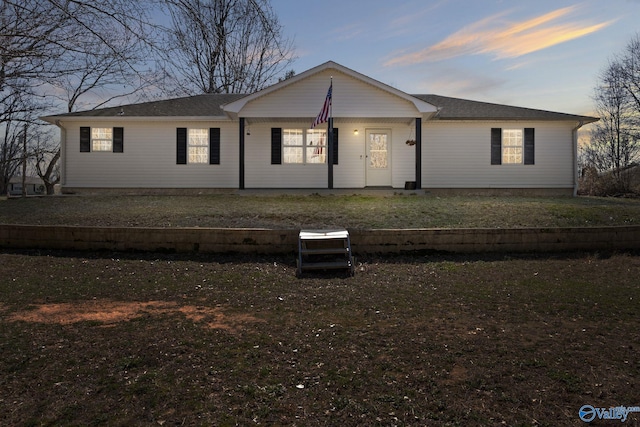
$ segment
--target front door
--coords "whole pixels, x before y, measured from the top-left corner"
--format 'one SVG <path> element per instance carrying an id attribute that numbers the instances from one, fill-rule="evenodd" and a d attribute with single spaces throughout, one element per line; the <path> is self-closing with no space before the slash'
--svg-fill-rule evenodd
<path id="1" fill-rule="evenodd" d="M 366 131 L 366 186 L 391 186 L 391 134 L 390 130 L 371 129 Z"/>

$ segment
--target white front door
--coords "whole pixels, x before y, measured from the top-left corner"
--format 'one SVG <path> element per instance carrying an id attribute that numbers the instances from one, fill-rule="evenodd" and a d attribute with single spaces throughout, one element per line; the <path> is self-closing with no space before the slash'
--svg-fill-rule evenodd
<path id="1" fill-rule="evenodd" d="M 370 129 L 366 131 L 366 186 L 391 186 L 391 130 Z"/>

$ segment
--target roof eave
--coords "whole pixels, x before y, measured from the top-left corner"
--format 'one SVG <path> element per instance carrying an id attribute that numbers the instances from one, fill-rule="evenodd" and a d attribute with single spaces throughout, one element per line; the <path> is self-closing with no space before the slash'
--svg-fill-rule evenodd
<path id="1" fill-rule="evenodd" d="M 529 121 L 562 122 L 580 122 L 585 125 L 599 121 L 600 118 L 576 116 L 563 118 L 531 117 L 440 117 L 436 115 L 432 116 L 432 120 L 447 121 L 512 121 L 516 122 Z"/>
<path id="2" fill-rule="evenodd" d="M 85 116 L 61 115 L 59 116 L 44 116 L 39 118 L 51 124 L 73 121 L 92 122 L 122 121 L 123 122 L 149 121 L 153 122 L 158 121 L 166 122 L 169 118 L 172 121 L 232 121 L 227 115 L 221 116 L 116 116 Z"/>

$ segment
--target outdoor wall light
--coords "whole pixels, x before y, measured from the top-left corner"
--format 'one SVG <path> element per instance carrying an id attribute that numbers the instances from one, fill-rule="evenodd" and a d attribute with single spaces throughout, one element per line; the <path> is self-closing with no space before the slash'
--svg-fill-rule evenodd
<path id="1" fill-rule="evenodd" d="M 358 129 L 354 129 L 353 133 L 354 135 L 358 135 Z"/>

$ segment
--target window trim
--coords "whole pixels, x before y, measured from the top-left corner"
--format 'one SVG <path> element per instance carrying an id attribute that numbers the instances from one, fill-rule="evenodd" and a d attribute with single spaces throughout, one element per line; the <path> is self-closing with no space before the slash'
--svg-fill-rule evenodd
<path id="1" fill-rule="evenodd" d="M 219 165 L 221 162 L 221 127 L 211 128 L 196 127 L 192 128 L 182 127 L 176 127 L 176 165 L 202 165 L 206 164 L 211 165 Z M 197 162 L 189 161 L 189 147 L 207 147 L 207 154 L 203 158 L 203 162 Z M 189 130 L 205 130 L 207 134 L 207 138 L 202 138 L 203 143 L 198 145 L 189 143 Z"/>
<path id="2" fill-rule="evenodd" d="M 327 130 L 317 129 L 292 128 L 282 128 L 281 133 L 281 142 L 282 164 L 289 165 L 326 165 L 328 158 L 328 134 Z M 302 162 L 287 162 L 285 152 L 287 148 L 298 148 L 302 150 Z M 300 132 L 302 137 L 301 144 L 286 144 L 285 141 L 287 133 L 293 131 Z M 309 144 L 310 139 L 316 139 L 310 135 L 323 135 L 324 144 L 320 146 L 320 150 L 318 154 L 313 153 L 309 155 L 310 150 L 316 151 L 318 146 Z M 315 155 L 322 155 L 322 161 L 308 161 Z"/>
<path id="3" fill-rule="evenodd" d="M 524 165 L 524 128 L 503 128 L 501 138 L 501 157 L 503 165 Z M 513 137 L 508 135 L 510 133 L 514 133 L 516 132 L 520 133 L 517 136 L 519 140 L 519 144 L 507 144 L 507 139 L 511 139 Z M 507 149 L 515 149 L 521 152 L 514 154 L 506 154 Z M 520 158 L 520 161 L 507 161 L 510 157 L 517 158 L 518 154 Z"/>
<path id="4" fill-rule="evenodd" d="M 271 165 L 282 165 L 283 150 L 282 135 L 282 128 L 278 127 L 273 127 L 271 130 Z M 335 127 L 333 129 L 333 164 L 334 166 L 339 164 L 339 128 Z M 327 144 L 326 157 L 325 165 L 327 164 L 329 156 L 329 148 Z M 315 163 L 319 165 L 323 163 Z"/>
<path id="5" fill-rule="evenodd" d="M 210 164 L 210 133 L 209 128 L 187 128 L 186 150 L 187 160 L 187 164 L 196 165 Z M 207 153 L 193 153 L 194 156 L 198 156 L 202 158 L 202 161 L 192 161 L 191 158 L 192 154 L 190 149 L 200 149 L 205 148 Z M 204 131 L 204 135 L 196 135 L 192 135 L 192 131 Z M 198 136 L 198 143 L 195 142 L 196 136 Z M 193 136 L 193 142 L 191 141 Z"/>
<path id="6" fill-rule="evenodd" d="M 91 152 L 113 152 L 113 128 L 105 127 L 91 127 Z"/>
<path id="7" fill-rule="evenodd" d="M 120 153 L 124 152 L 124 127 L 98 127 L 80 126 L 80 152 L 95 153 Z M 94 132 L 100 129 L 110 130 L 111 138 L 106 138 L 94 137 Z M 107 142 L 109 143 L 109 149 L 96 149 L 93 143 L 98 143 L 98 141 Z"/>
<path id="8" fill-rule="evenodd" d="M 491 128 L 491 136 L 490 140 L 491 144 L 490 159 L 490 165 L 509 165 L 513 166 L 522 165 L 535 165 L 535 128 L 531 127 L 515 128 L 517 127 L 510 127 L 506 129 L 500 128 Z M 519 163 L 504 163 L 504 149 L 505 147 L 503 135 L 505 130 L 522 130 L 522 143 L 521 147 L 522 151 L 522 161 Z M 515 146 L 506 146 L 510 148 Z"/>

